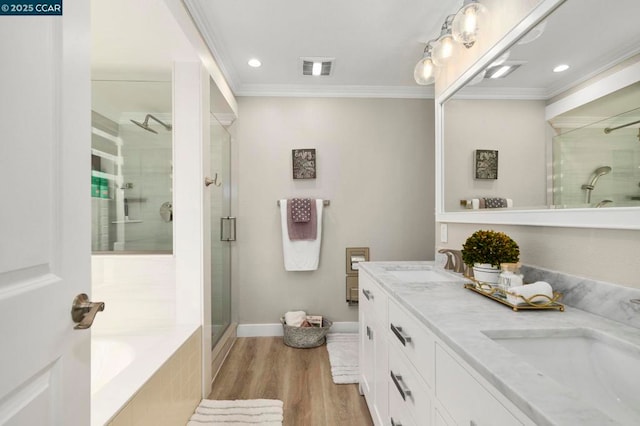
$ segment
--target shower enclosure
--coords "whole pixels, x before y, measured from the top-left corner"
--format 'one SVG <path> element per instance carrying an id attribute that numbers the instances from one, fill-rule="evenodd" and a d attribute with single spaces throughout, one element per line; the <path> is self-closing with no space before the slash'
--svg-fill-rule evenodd
<path id="1" fill-rule="evenodd" d="M 212 175 L 207 182 L 211 195 L 211 302 L 211 320 L 212 348 L 216 345 L 231 321 L 231 250 L 230 241 L 235 241 L 235 218 L 231 217 L 231 135 L 212 113 L 210 119 L 210 166 Z"/>
<path id="2" fill-rule="evenodd" d="M 171 117 L 172 105 L 171 82 L 137 81 L 118 81 L 94 80 L 92 87 L 92 251 L 97 252 L 171 252 L 173 247 L 172 200 L 172 134 Z"/>
<path id="3" fill-rule="evenodd" d="M 553 139 L 553 204 L 559 207 L 620 207 L 640 205 L 640 124 L 634 123 L 640 114 L 640 107 L 615 116 L 595 121 L 577 128 L 564 128 L 556 126 L 558 133 Z"/>

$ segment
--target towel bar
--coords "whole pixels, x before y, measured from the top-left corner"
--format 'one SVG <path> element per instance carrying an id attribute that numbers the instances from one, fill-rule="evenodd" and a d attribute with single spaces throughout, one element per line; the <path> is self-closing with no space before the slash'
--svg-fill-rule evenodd
<path id="1" fill-rule="evenodd" d="M 330 204 L 330 200 L 325 200 L 327 199 L 323 200 L 323 206 L 329 206 Z M 277 200 L 277 206 L 280 206 L 280 200 Z"/>

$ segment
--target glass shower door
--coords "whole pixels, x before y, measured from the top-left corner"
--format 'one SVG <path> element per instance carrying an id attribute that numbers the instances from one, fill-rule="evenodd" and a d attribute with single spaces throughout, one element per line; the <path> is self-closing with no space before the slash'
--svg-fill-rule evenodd
<path id="1" fill-rule="evenodd" d="M 235 218 L 231 218 L 231 170 L 230 153 L 231 135 L 219 121 L 211 114 L 211 127 L 210 154 L 212 181 L 209 186 L 211 193 L 211 270 L 211 299 L 212 348 L 214 347 L 230 323 L 231 317 L 231 251 L 230 241 L 235 240 Z"/>

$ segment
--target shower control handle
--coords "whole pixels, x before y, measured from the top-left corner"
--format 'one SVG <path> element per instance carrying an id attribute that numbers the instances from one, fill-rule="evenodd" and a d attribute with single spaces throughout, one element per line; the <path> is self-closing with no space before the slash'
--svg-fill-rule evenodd
<path id="1" fill-rule="evenodd" d="M 86 293 L 81 293 L 74 298 L 71 311 L 71 314 L 73 321 L 78 324 L 73 329 L 87 329 L 91 327 L 97 313 L 103 311 L 105 306 L 104 302 L 90 302 Z"/>

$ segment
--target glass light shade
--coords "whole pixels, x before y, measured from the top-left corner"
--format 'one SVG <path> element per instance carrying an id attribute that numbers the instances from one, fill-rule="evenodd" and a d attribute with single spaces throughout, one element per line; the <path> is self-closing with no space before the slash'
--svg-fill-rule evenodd
<path id="1" fill-rule="evenodd" d="M 487 8 L 477 1 L 473 1 L 463 6 L 456 14 L 452 23 L 452 34 L 455 41 L 462 44 L 469 49 L 477 40 L 479 30 L 482 26 L 487 27 L 486 19 L 488 18 Z"/>
<path id="2" fill-rule="evenodd" d="M 456 49 L 456 45 L 451 34 L 443 34 L 433 45 L 433 49 L 432 58 L 434 63 L 438 66 L 442 66 L 453 56 Z"/>
<path id="3" fill-rule="evenodd" d="M 433 63 L 432 59 L 430 54 L 426 54 L 416 65 L 414 69 L 414 78 L 416 82 L 421 85 L 429 85 L 434 83 L 438 75 L 439 71 L 438 67 Z"/>
<path id="4" fill-rule="evenodd" d="M 532 29 L 520 39 L 517 43 L 517 45 L 523 45 L 532 42 L 540 37 L 544 32 L 546 28 L 546 21 L 541 21 L 537 26 Z"/>

